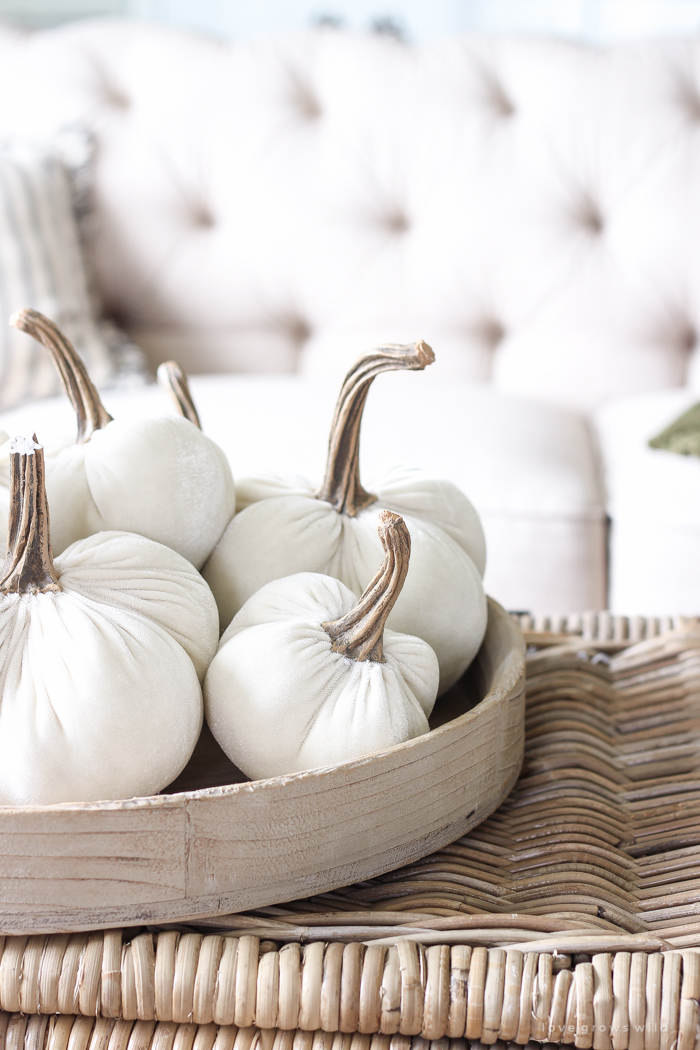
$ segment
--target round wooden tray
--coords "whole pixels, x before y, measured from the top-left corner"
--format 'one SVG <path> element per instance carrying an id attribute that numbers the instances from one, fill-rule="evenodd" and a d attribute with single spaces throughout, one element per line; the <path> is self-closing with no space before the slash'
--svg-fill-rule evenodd
<path id="1" fill-rule="evenodd" d="M 107 803 L 0 809 L 0 933 L 41 933 L 193 919 L 277 903 L 367 879 L 417 859 L 454 840 L 487 817 L 509 793 L 521 768 L 524 740 L 524 644 L 519 628 L 498 604 L 489 599 L 489 623 L 484 643 L 466 676 L 436 704 L 429 734 L 349 763 L 250 783 L 223 756 L 208 733 L 204 733 L 188 767 L 168 791 L 158 796 Z"/>

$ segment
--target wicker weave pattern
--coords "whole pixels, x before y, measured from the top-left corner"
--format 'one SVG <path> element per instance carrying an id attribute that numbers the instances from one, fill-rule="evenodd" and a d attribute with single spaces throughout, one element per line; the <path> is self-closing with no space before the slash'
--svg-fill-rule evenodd
<path id="1" fill-rule="evenodd" d="M 480 1050 L 487 1045 L 477 1040 L 451 1039 L 427 1040 L 420 1036 L 326 1033 L 321 1030 L 315 1031 L 248 1028 L 239 1030 L 234 1026 L 201 1025 L 148 1021 L 132 1021 L 65 1016 L 58 1017 L 0 1014 L 0 1050 L 129 1050 L 470 1050 Z M 675 1035 L 678 1050 L 693 1050 L 691 1024 L 684 1024 Z M 576 1046 L 586 1047 L 597 1046 L 595 1035 L 576 1038 Z M 664 1050 L 674 1046 L 661 1034 L 656 1045 Z M 520 1045 L 498 1041 L 500 1050 Z M 529 1045 L 532 1050 L 539 1050 L 539 1043 L 533 1040 Z"/>
<path id="2" fill-rule="evenodd" d="M 482 1044 L 461 1039 L 426 1041 L 420 1037 L 350 1034 L 333 1034 L 318 1032 L 248 1029 L 211 1025 L 175 1024 L 171 1022 L 98 1020 L 82 1017 L 55 1017 L 0 1014 L 0 1050 L 122 1050 L 470 1050 L 481 1050 Z M 500 1043 L 501 1049 L 511 1045 Z"/>
<path id="3" fill-rule="evenodd" d="M 582 639 L 533 653 L 529 658 L 526 766 L 517 786 L 499 811 L 463 839 L 415 865 L 355 887 L 247 916 L 218 916 L 206 928 L 0 938 L 0 1050 L 252 1050 L 398 1050 L 465 1050 L 467 1046 L 550 1041 L 589 1050 L 695 1050 L 700 1017 L 700 892 L 700 629 L 687 624 L 664 637 L 646 629 L 647 641 L 610 656 Z M 622 646 L 609 638 L 608 654 Z"/>
<path id="4" fill-rule="evenodd" d="M 419 1037 L 329 1034 L 319 1031 L 312 1033 L 301 1030 L 262 1030 L 255 1027 L 241 1029 L 231 1026 L 176 1024 L 171 1022 L 131 1021 L 62 1016 L 58 1017 L 0 1014 L 0 1050 L 122 1050 L 469 1050 L 469 1044 L 465 1039 L 425 1041 Z M 479 1044 L 473 1041 L 471 1050 L 478 1050 Z"/>
<path id="5" fill-rule="evenodd" d="M 610 656 L 583 642 L 540 650 L 528 658 L 525 768 L 516 786 L 504 804 L 487 820 L 457 842 L 415 864 L 367 883 L 284 908 L 268 910 L 268 915 L 291 920 L 296 909 L 371 908 L 448 915 L 474 913 L 543 915 L 593 930 L 653 931 L 678 948 L 700 944 L 700 649 L 699 629 L 678 630 Z"/>
<path id="6" fill-rule="evenodd" d="M 274 1034 L 278 1046 L 284 1032 L 402 1035 L 431 1040 L 468 1038 L 490 1045 L 499 1040 L 524 1045 L 531 1040 L 558 1042 L 596 1050 L 673 1050 L 694 1050 L 700 994 L 700 952 L 668 953 L 623 952 L 594 954 L 579 961 L 545 952 L 438 944 L 426 947 L 404 939 L 392 945 L 316 941 L 302 949 L 294 942 L 281 947 L 248 935 L 240 938 L 167 931 L 156 936 L 146 932 L 122 947 L 120 933 L 69 939 L 62 960 L 55 937 L 6 944 L 0 969 L 0 997 L 5 1019 L 12 1014 L 80 1014 L 143 1021 L 175 1022 L 161 1029 L 164 1041 L 178 1024 L 188 1027 L 178 1040 L 197 1038 L 233 1047 L 238 1029 L 251 1035 L 254 1026 Z M 125 1029 L 101 1021 L 91 1036 L 95 1046 L 118 1050 Z M 112 970 L 114 953 L 121 962 L 119 970 Z M 91 1035 L 87 1024 L 80 1031 Z"/>

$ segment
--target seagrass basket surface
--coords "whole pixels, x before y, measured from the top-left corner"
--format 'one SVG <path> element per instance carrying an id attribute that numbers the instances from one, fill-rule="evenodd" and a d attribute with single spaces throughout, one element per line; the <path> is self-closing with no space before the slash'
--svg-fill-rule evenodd
<path id="1" fill-rule="evenodd" d="M 432 1042 L 440 1050 L 477 1044 L 551 1042 L 598 1050 L 695 1050 L 699 1030 L 700 950 L 700 623 L 693 621 L 598 616 L 520 622 L 528 638 L 527 739 L 523 773 L 505 803 L 488 819 L 455 843 L 405 868 L 345 889 L 244 915 L 223 915 L 194 926 L 0 938 L 0 1049 L 27 1050 L 247 1050 L 255 1044 L 268 1050 L 406 1050 Z"/>

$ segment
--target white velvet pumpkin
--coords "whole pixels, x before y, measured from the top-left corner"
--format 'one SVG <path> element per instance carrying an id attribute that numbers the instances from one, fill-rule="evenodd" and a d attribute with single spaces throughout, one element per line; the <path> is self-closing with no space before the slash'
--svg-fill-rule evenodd
<path id="1" fill-rule="evenodd" d="M 404 517 L 412 538 L 412 567 L 408 580 L 387 624 L 391 629 L 421 637 L 434 649 L 440 664 L 440 693 L 453 684 L 470 664 L 484 638 L 487 616 L 486 601 L 481 581 L 485 563 L 485 542 L 479 518 L 470 501 L 454 484 L 404 469 L 376 482 L 368 494 L 359 481 L 359 436 L 361 416 L 371 381 L 382 371 L 398 369 L 420 370 L 433 361 L 432 350 L 422 342 L 411 346 L 381 348 L 361 359 L 344 381 L 332 426 L 326 475 L 320 489 L 300 478 L 261 478 L 242 481 L 237 489 L 238 510 L 202 571 L 218 603 L 222 629 L 261 586 L 275 579 L 303 571 L 322 573 L 338 579 L 359 594 L 371 577 L 381 553 L 376 527 L 377 510 L 388 509 Z"/>
<path id="2" fill-rule="evenodd" d="M 235 512 L 235 490 L 230 468 L 223 451 L 187 418 L 166 416 L 139 420 L 112 420 L 104 408 L 78 354 L 53 324 L 36 311 L 24 310 L 13 318 L 13 323 L 42 342 L 53 354 L 78 417 L 79 434 L 77 444 L 46 451 L 46 485 L 51 508 L 53 550 L 58 555 L 75 541 L 105 530 L 131 531 L 170 547 L 200 569 Z M 6 485 L 8 445 L 0 451 L 0 464 L 4 452 Z"/>
<path id="3" fill-rule="evenodd" d="M 156 793 L 173 780 L 185 766 L 199 737 L 203 712 L 201 682 L 217 647 L 218 617 L 210 590 L 189 562 L 170 549 L 138 535 L 108 531 L 75 543 L 53 562 L 50 549 L 41 446 L 24 438 L 13 453 L 14 491 L 21 492 L 11 515 L 8 554 L 0 581 L 0 805 L 45 804 L 115 799 Z"/>
<path id="4" fill-rule="evenodd" d="M 403 584 L 411 544 L 402 518 L 386 511 L 381 517 L 380 536 L 386 554 L 382 567 L 359 600 L 344 584 L 326 575 L 302 573 L 268 583 L 246 602 L 227 629 L 205 679 L 205 713 L 212 732 L 230 759 L 252 779 L 280 775 L 354 759 L 425 733 L 437 693 L 439 670 L 436 656 L 428 644 L 418 638 L 383 629 L 388 612 Z"/>

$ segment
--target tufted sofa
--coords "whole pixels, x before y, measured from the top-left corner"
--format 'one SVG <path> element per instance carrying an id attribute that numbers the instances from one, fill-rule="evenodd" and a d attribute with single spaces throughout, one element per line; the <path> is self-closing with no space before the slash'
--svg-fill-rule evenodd
<path id="1" fill-rule="evenodd" d="M 327 30 L 230 45 L 142 23 L 98 21 L 27 36 L 0 30 L 0 136 L 48 136 L 63 125 L 84 124 L 96 135 L 95 218 L 89 258 L 103 306 L 141 344 L 152 366 L 174 356 L 190 373 L 205 427 L 226 449 L 238 474 L 270 466 L 320 476 L 336 386 L 350 361 L 373 342 L 427 339 L 438 359 L 426 374 L 381 377 L 367 407 L 364 475 L 401 460 L 449 476 L 464 487 L 483 516 L 489 548 L 488 589 L 510 608 L 570 611 L 612 605 L 626 614 L 700 610 L 700 463 L 645 449 L 646 439 L 693 401 L 700 384 L 696 328 L 700 315 L 700 42 L 655 42 L 598 50 L 550 40 L 454 37 L 414 48 L 390 40 Z M 44 440 L 71 426 L 66 406 L 58 400 L 17 410 L 0 419 L 5 429 L 35 426 Z M 163 394 L 151 387 L 107 396 L 113 413 L 162 411 Z"/>

